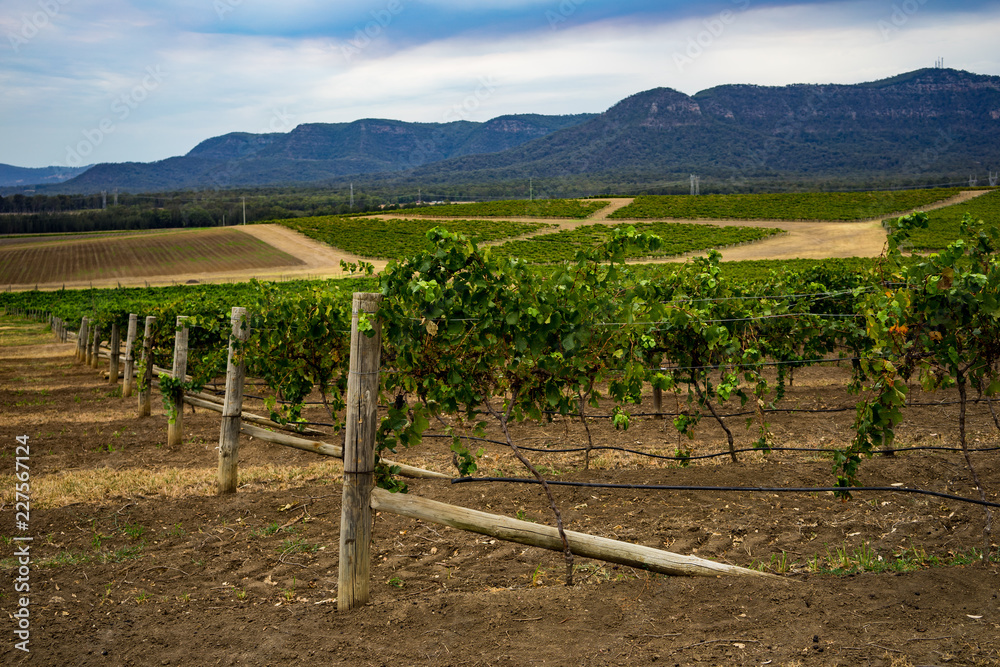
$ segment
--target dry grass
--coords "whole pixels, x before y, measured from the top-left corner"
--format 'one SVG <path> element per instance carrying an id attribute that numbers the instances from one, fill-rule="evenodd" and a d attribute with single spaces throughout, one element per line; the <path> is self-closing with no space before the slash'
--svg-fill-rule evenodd
<path id="1" fill-rule="evenodd" d="M 139 469 L 116 470 L 105 468 L 63 472 L 33 477 L 31 481 L 32 506 L 42 509 L 57 508 L 79 503 L 95 503 L 117 498 L 128 499 L 137 496 L 154 496 L 173 499 L 190 496 L 208 496 L 216 494 L 216 471 L 208 469 L 174 468 L 157 470 Z M 340 482 L 342 475 L 342 464 L 338 461 L 323 461 L 305 466 L 243 466 L 239 472 L 239 487 L 241 491 L 283 490 L 319 481 Z M 14 475 L 0 475 L 0 488 L 8 490 L 9 501 L 13 503 Z"/>
<path id="2" fill-rule="evenodd" d="M 50 343 L 53 339 L 47 324 L 28 320 L 10 320 L 0 327 L 0 347 L 9 347 L 35 345 Z"/>

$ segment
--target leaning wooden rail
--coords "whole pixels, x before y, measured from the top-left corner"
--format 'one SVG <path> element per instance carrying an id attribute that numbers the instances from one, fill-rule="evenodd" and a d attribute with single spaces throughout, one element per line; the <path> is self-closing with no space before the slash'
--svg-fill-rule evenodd
<path id="1" fill-rule="evenodd" d="M 377 488 L 370 493 L 372 509 L 486 535 L 500 539 L 561 552 L 564 548 L 556 528 L 451 505 L 406 494 L 393 493 Z M 678 554 L 653 548 L 567 530 L 566 534 L 573 554 L 669 575 L 702 576 L 734 575 L 770 578 L 785 581 L 789 580 L 769 573 Z"/>
<path id="2" fill-rule="evenodd" d="M 343 458 L 343 447 L 322 442 L 270 431 L 247 424 L 241 424 L 241 432 L 248 435 L 270 442 L 341 459 Z M 388 466 L 400 466 L 400 475 L 411 478 L 436 479 L 450 480 L 452 476 L 442 473 L 428 470 L 396 462 L 382 458 L 382 462 Z"/>
<path id="3" fill-rule="evenodd" d="M 223 404 L 198 396 L 185 394 L 182 399 L 187 404 L 217 412 L 221 414 L 223 410 Z M 296 428 L 293 426 L 284 426 L 264 417 L 243 411 L 241 417 L 242 420 L 274 428 L 282 428 L 290 430 Z M 326 435 L 325 433 L 312 429 L 306 428 L 296 432 L 308 435 Z M 155 380 L 153 385 L 156 386 Z"/>

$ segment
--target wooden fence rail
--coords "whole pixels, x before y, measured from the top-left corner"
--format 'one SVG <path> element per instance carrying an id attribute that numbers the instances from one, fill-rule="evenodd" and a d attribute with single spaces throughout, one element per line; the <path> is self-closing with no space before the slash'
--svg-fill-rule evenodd
<path id="1" fill-rule="evenodd" d="M 451 505 L 406 494 L 391 493 L 382 489 L 372 489 L 371 504 L 373 509 L 490 536 L 495 538 L 561 552 L 564 548 L 557 528 Z M 724 574 L 784 579 L 768 573 L 669 552 L 653 548 L 567 530 L 566 534 L 573 554 L 665 574 L 695 576 L 715 576 Z"/>

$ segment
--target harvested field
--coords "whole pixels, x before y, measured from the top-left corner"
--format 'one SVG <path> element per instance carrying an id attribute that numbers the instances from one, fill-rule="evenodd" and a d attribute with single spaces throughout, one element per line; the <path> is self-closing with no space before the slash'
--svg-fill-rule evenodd
<path id="1" fill-rule="evenodd" d="M 233 227 L 108 235 L 95 238 L 87 235 L 47 236 L 35 240 L 22 237 L 0 244 L 0 284 L 23 285 L 143 278 L 166 276 L 182 281 L 192 274 L 302 266 L 303 261 Z"/>

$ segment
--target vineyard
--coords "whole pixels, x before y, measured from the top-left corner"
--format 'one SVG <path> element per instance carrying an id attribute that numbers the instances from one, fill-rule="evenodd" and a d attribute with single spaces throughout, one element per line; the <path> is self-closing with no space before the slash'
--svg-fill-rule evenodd
<path id="1" fill-rule="evenodd" d="M 690 252 L 753 242 L 784 231 L 776 228 L 722 227 L 692 224 L 656 222 L 652 223 L 641 223 L 631 226 L 638 231 L 658 236 L 661 244 L 655 249 L 636 249 L 625 254 L 626 259 L 669 257 Z M 501 245 L 497 251 L 500 255 L 517 258 L 536 263 L 548 264 L 572 260 L 579 251 L 590 251 L 604 242 L 617 230 L 624 230 L 628 225 L 610 226 L 595 224 L 547 234 L 541 234 L 525 240 L 509 241 Z"/>
<path id="2" fill-rule="evenodd" d="M 916 209 L 950 198 L 962 191 L 957 188 L 938 188 L 938 189 L 894 191 L 760 194 L 680 196 L 638 196 L 632 204 L 613 213 L 611 219 L 752 219 L 777 220 L 839 220 L 848 221 L 874 219 L 900 212 Z"/>
<path id="3" fill-rule="evenodd" d="M 527 217 L 584 219 L 605 207 L 607 203 L 602 201 L 550 199 L 548 200 L 505 200 L 474 203 L 437 205 L 414 209 L 408 214 L 463 218 L 482 217 Z"/>
<path id="4" fill-rule="evenodd" d="M 978 220 L 1000 220 L 1000 191 L 994 190 L 967 202 L 946 207 L 929 213 L 929 224 L 927 228 L 916 230 L 908 240 L 908 247 L 918 250 L 942 250 L 960 236 L 962 219 L 967 214 Z"/>
<path id="5" fill-rule="evenodd" d="M 312 238 L 366 258 L 400 259 L 425 251 L 430 247 L 426 234 L 432 228 L 441 225 L 440 221 L 324 216 L 283 220 L 277 222 Z M 449 229 L 480 243 L 518 236 L 546 227 L 545 223 L 538 223 L 483 220 L 454 220 L 447 223 Z"/>
<path id="6" fill-rule="evenodd" d="M 998 610 L 986 581 L 994 575 L 972 563 L 995 557 L 990 508 L 997 507 L 993 397 L 1000 388 L 1000 269 L 992 256 L 1000 245 L 1000 230 L 965 218 L 958 242 L 928 258 L 911 258 L 901 252 L 929 221 L 920 213 L 894 222 L 883 261 L 747 267 L 735 278 L 716 252 L 670 269 L 630 268 L 624 260 L 664 252 L 664 239 L 629 227 L 610 230 L 593 248 L 581 243 L 571 260 L 542 271 L 440 229 L 428 231 L 428 248 L 398 263 L 377 278 L 285 288 L 259 283 L 219 290 L 0 294 L 0 304 L 9 313 L 33 308 L 76 326 L 84 316 L 97 344 L 129 326 L 129 312 L 156 319 L 140 339 L 150 350 L 138 376 L 152 366 L 168 366 L 183 329 L 190 352 L 179 376 L 159 375 L 168 418 L 185 421 L 182 393 L 212 391 L 232 360 L 230 345 L 252 379 L 253 398 L 276 427 L 348 431 L 349 330 L 381 336 L 376 457 L 402 458 L 420 451 L 421 464 L 459 476 L 462 482 L 440 492 L 430 483 L 399 478 L 400 466 L 384 462 L 374 470 L 379 487 L 400 493 L 480 500 L 495 512 L 555 526 L 567 545 L 566 529 L 592 531 L 590 522 L 619 538 L 642 541 L 641 534 L 653 530 L 657 545 L 723 555 L 743 566 L 784 575 L 915 570 L 914 589 L 971 576 L 978 583 L 964 598 L 930 602 L 935 616 L 921 616 L 919 626 L 905 618 L 894 639 L 878 640 L 874 649 L 835 628 L 854 627 L 848 619 L 898 603 L 876 580 L 822 582 L 812 593 L 778 592 L 772 582 L 736 584 L 748 597 L 770 600 L 788 614 L 814 596 L 824 607 L 846 594 L 854 605 L 829 626 L 807 621 L 808 638 L 789 640 L 788 620 L 756 630 L 750 624 L 732 631 L 733 616 L 761 618 L 769 612 L 715 581 L 696 585 L 712 601 L 706 605 L 712 624 L 696 637 L 679 639 L 656 628 L 629 625 L 629 645 L 599 664 L 691 658 L 692 653 L 715 665 L 776 654 L 785 661 L 826 650 L 843 662 L 889 660 L 880 640 L 907 647 L 892 650 L 926 659 L 932 649 L 907 645 L 904 633 L 928 629 L 950 656 L 990 661 L 996 652 L 985 638 Z M 566 609 L 574 638 L 620 632 L 588 612 L 608 613 L 589 586 L 622 586 L 650 620 L 688 593 L 666 593 L 661 579 L 581 561 L 567 548 L 561 560 L 529 561 L 526 552 L 508 547 L 509 579 L 489 579 L 476 564 L 490 558 L 497 540 L 460 542 L 381 512 L 390 539 L 372 555 L 380 593 L 393 592 L 398 607 L 362 610 L 364 620 L 384 627 L 387 615 L 419 631 L 437 631 L 427 611 L 473 619 L 485 609 L 495 629 L 539 622 L 539 636 L 564 630 L 552 609 Z M 285 566 L 286 555 L 310 573 L 336 568 L 318 546 L 330 536 L 260 509 L 253 525 L 205 525 L 210 532 L 233 531 L 232 543 L 243 555 L 254 551 L 254 531 L 274 522 L 274 540 L 288 541 L 278 565 L 267 571 L 288 578 L 299 569 Z M 216 560 L 210 575 L 173 558 L 167 568 L 198 571 L 205 585 L 224 577 L 223 592 L 239 608 L 239 590 L 223 566 L 225 536 L 207 552 Z M 923 453 L 916 441 L 900 441 L 908 416 L 923 403 L 939 408 L 920 437 L 934 437 L 935 453 Z M 806 457 L 792 453 L 804 443 L 787 439 L 797 419 L 839 427 L 828 439 L 812 437 Z M 805 397 L 801 383 L 838 382 L 838 405 Z M 350 291 L 379 292 L 378 308 L 370 317 L 352 311 Z M 294 582 L 281 605 L 306 614 L 308 601 L 334 593 L 298 593 Z M 178 554 L 197 542 L 166 525 L 158 537 Z M 234 343 L 230 310 L 234 305 L 247 308 L 246 341 Z M 267 504 L 280 508 L 278 490 L 266 491 L 266 480 L 238 495 L 264 494 Z M 710 517 L 690 520 L 682 530 L 669 517 L 699 517 L 693 495 L 710 506 Z M 107 518 L 92 527 L 98 544 L 118 539 Z M 933 564 L 966 565 L 961 574 L 921 575 Z M 403 657 L 368 630 L 380 656 Z M 567 594 L 537 591 L 562 580 L 576 585 Z M 248 555 L 231 568 L 252 580 L 262 571 L 247 568 Z M 515 615 L 504 619 L 492 595 L 505 596 Z M 324 493 L 315 476 L 304 507 Z M 267 583 L 243 585 L 269 601 Z M 449 584 L 481 597 L 449 597 Z M 961 622 L 962 641 L 940 634 Z M 928 553 L 924 544 L 940 533 L 939 552 Z M 135 509 L 161 516 L 144 498 Z M 862 534 L 870 540 L 848 547 L 847 539 Z M 417 602 L 422 620 L 404 610 Z"/>
<path id="7" fill-rule="evenodd" d="M 781 399 L 790 370 L 832 358 L 850 358 L 857 368 L 856 385 L 876 398 L 859 414 L 858 439 L 837 458 L 837 486 L 854 487 L 860 458 L 889 442 L 908 379 L 916 373 L 925 387 L 967 385 L 982 394 L 1000 386 L 992 380 L 993 341 L 985 334 L 997 303 L 982 290 L 992 288 L 989 260 L 995 229 L 978 227 L 967 218 L 962 232 L 973 241 L 923 263 L 907 262 L 896 249 L 879 271 L 897 273 L 868 280 L 908 282 L 906 276 L 949 276 L 947 288 L 976 296 L 946 295 L 964 306 L 956 312 L 938 288 L 928 295 L 928 313 L 915 313 L 914 286 L 889 290 L 855 287 L 834 291 L 808 274 L 773 274 L 768 281 L 743 286 L 728 280 L 714 252 L 654 281 L 633 278 L 622 262 L 631 255 L 661 252 L 661 238 L 618 228 L 595 251 L 579 251 L 575 260 L 544 274 L 529 271 L 526 262 L 509 262 L 447 231 L 433 230 L 426 235 L 435 248 L 398 264 L 381 277 L 383 327 L 393 371 L 385 377 L 384 393 L 406 398 L 407 409 L 391 415 L 383 446 L 419 441 L 420 431 L 438 414 L 462 415 L 471 421 L 489 415 L 503 424 L 557 414 L 583 413 L 605 396 L 614 401 L 615 424 L 627 429 L 630 405 L 640 402 L 643 386 L 674 393 L 686 407 L 673 423 L 680 434 L 689 436 L 706 415 L 724 428 L 735 461 L 733 432 L 717 414 L 729 402 L 756 405 L 757 446 L 767 452 L 771 440 L 763 409 Z M 52 295 L 52 315 L 70 322 L 84 310 L 98 329 L 123 328 L 129 311 L 155 315 L 151 361 L 165 366 L 175 319 L 183 314 L 193 326 L 192 347 L 205 350 L 192 357 L 192 387 L 200 387 L 224 370 L 227 314 L 222 300 L 238 298 L 250 309 L 253 352 L 245 352 L 250 373 L 268 385 L 276 398 L 269 404 L 271 418 L 283 423 L 299 423 L 304 400 L 318 390 L 333 422 L 339 430 L 346 375 L 344 349 L 330 346 L 349 327 L 346 292 L 318 285 L 309 292 L 254 283 L 245 287 L 226 287 L 202 298 L 150 303 L 143 291 L 114 291 L 115 298 L 89 303 Z M 452 448 L 463 474 L 476 471 L 475 452 L 458 437 Z M 901 220 L 892 249 L 928 222 L 922 214 Z M 2 295 L 5 307 L 41 306 L 38 294 Z M 963 339 L 965 329 L 981 332 L 976 340 Z M 971 276 L 962 284 L 955 275 L 959 269 Z M 769 378 L 763 369 L 774 367 L 777 375 Z M 884 362 L 890 352 L 902 361 Z"/>

